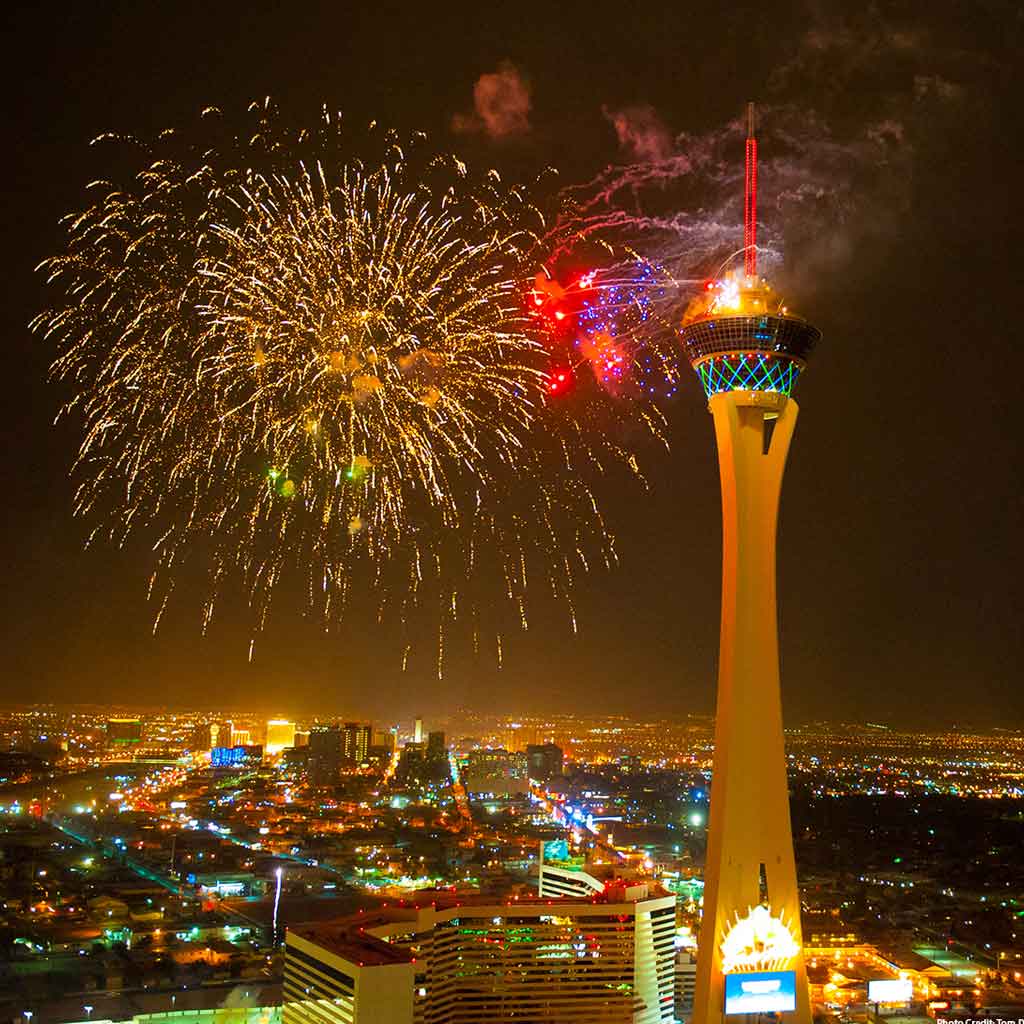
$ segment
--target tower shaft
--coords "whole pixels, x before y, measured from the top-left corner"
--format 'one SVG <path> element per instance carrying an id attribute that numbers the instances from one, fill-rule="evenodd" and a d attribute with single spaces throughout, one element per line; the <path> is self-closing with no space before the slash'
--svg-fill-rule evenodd
<path id="1" fill-rule="evenodd" d="M 800 929 L 800 905 L 795 872 L 782 719 L 776 612 L 776 529 L 782 477 L 799 407 L 793 400 L 774 392 L 735 390 L 710 395 L 709 407 L 714 419 L 720 467 L 723 521 L 722 608 L 715 740 L 703 913 L 692 1024 L 722 1024 L 725 982 L 721 944 L 729 926 L 759 904 L 770 904 L 772 915 L 783 918 L 801 951 L 789 966 L 796 971 L 796 1012 L 780 1015 L 790 1024 L 810 1024 L 811 1017 Z"/>

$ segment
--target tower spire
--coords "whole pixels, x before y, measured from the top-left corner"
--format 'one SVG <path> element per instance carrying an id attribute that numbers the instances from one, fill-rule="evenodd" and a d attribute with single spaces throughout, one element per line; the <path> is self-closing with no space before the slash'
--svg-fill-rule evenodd
<path id="1" fill-rule="evenodd" d="M 757 271 L 756 241 L 757 221 L 757 147 L 754 102 L 747 102 L 747 130 L 745 160 L 744 245 L 744 263 L 746 277 L 756 277 Z"/>

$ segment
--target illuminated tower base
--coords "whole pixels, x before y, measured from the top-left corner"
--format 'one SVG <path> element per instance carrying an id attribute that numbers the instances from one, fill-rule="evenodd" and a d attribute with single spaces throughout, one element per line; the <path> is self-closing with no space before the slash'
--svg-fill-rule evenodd
<path id="1" fill-rule="evenodd" d="M 753 907 L 771 908 L 760 916 L 788 929 L 789 954 L 777 947 L 778 956 L 752 956 L 738 971 L 782 969 L 795 972 L 795 1011 L 779 1014 L 782 1021 L 810 1024 L 811 1016 L 800 929 L 800 908 L 793 849 L 781 707 L 776 608 L 776 528 L 782 476 L 798 412 L 797 403 L 780 392 L 738 389 L 709 395 L 709 407 L 714 419 L 720 467 L 723 520 L 722 611 L 716 725 L 704 899 L 692 1024 L 721 1024 L 726 1008 L 726 974 L 738 970 L 723 953 L 723 941 L 738 919 L 747 919 L 732 938 L 738 939 Z"/>

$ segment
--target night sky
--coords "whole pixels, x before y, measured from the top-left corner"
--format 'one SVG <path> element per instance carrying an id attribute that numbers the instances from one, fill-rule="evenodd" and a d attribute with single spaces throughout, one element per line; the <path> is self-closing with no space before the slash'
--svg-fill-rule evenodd
<path id="1" fill-rule="evenodd" d="M 803 286 L 799 307 L 825 335 L 798 392 L 801 414 L 784 486 L 779 547 L 779 595 L 785 711 L 790 722 L 828 717 L 912 725 L 1024 726 L 1021 627 L 1021 500 L 1018 417 L 1021 328 L 1019 189 L 1022 14 L 1010 2 L 876 4 L 850 17 L 851 4 L 606 4 L 98 3 L 5 5 L 4 317 L 5 399 L 0 428 L 5 474 L 0 611 L 5 699 L 244 705 L 281 713 L 339 710 L 391 719 L 465 704 L 510 711 L 709 712 L 713 706 L 720 572 L 719 493 L 711 424 L 695 377 L 666 408 L 672 452 L 648 454 L 649 493 L 615 490 L 602 496 L 622 555 L 619 570 L 585 578 L 578 588 L 578 636 L 539 603 L 528 633 L 506 637 L 503 668 L 457 644 L 438 682 L 429 626 L 404 675 L 396 635 L 356 611 L 348 628 L 328 636 L 282 600 L 248 663 L 249 625 L 232 602 L 202 639 L 197 598 L 185 586 L 154 639 L 142 549 L 82 548 L 87 526 L 70 516 L 75 424 L 51 425 L 65 393 L 45 380 L 50 353 L 26 326 L 47 300 L 34 266 L 61 246 L 59 216 L 82 205 L 82 186 L 103 172 L 88 140 L 109 129 L 147 135 L 190 120 L 209 103 L 231 113 L 269 94 L 292 116 L 311 120 L 324 102 L 359 120 L 427 131 L 436 145 L 516 179 L 554 164 L 566 185 L 589 180 L 607 165 L 676 152 L 737 117 L 748 99 L 807 113 L 806 126 L 827 126 L 839 151 L 873 124 L 887 125 L 899 169 L 884 187 L 869 173 L 844 219 L 805 244 L 829 256 L 800 265 L 800 251 L 787 248 L 787 264 Z M 839 159 L 809 187 L 857 194 L 862 167 Z M 495 74 L 512 83 L 511 106 L 473 106 Z"/>

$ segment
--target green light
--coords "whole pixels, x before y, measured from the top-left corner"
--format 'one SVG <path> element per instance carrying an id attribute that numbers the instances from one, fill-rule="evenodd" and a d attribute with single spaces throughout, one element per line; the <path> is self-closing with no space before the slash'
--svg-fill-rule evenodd
<path id="1" fill-rule="evenodd" d="M 699 363 L 696 368 L 708 398 L 717 393 L 735 390 L 750 390 L 774 392 L 790 396 L 801 370 L 796 363 L 784 357 L 768 356 L 762 353 L 731 353 Z"/>

